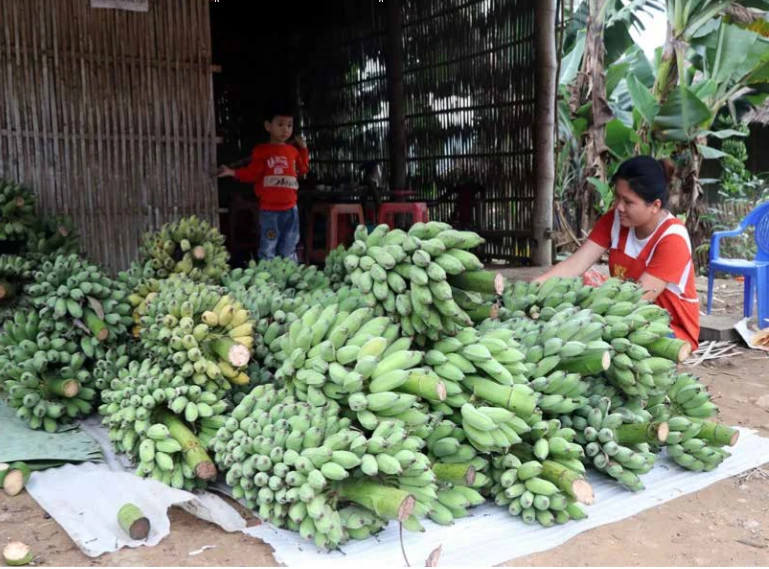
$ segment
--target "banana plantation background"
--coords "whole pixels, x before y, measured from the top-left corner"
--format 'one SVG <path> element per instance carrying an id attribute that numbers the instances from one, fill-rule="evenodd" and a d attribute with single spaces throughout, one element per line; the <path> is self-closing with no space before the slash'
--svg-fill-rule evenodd
<path id="1" fill-rule="evenodd" d="M 700 272 L 706 269 L 709 233 L 725 226 L 734 227 L 754 205 L 769 198 L 767 179 L 758 169 L 761 159 L 749 160 L 748 146 L 751 123 L 766 122 L 769 72 L 769 1 L 667 0 L 586 0 L 562 3 L 561 63 L 559 72 L 558 141 L 556 152 L 556 227 L 561 248 L 568 250 L 579 245 L 596 219 L 612 205 L 610 179 L 620 162 L 638 153 L 671 159 L 677 168 L 669 207 L 685 221 L 691 233 Z M 648 16 L 667 20 L 666 42 L 649 58 L 633 38 L 643 33 Z M 752 257 L 750 234 L 741 241 L 732 241 L 726 254 Z"/>

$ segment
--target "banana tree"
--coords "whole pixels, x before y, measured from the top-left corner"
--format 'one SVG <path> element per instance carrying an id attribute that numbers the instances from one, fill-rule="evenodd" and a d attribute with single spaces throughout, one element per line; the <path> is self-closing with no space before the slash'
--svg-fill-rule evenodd
<path id="1" fill-rule="evenodd" d="M 769 80 L 769 42 L 760 34 L 732 23 L 724 16 L 727 9 L 735 3 L 703 0 L 669 1 L 669 38 L 661 58 L 654 84 L 651 89 L 631 76 L 626 81 L 633 107 L 644 123 L 638 128 L 643 142 L 671 143 L 675 145 L 678 170 L 671 197 L 671 206 L 679 213 L 686 214 L 689 231 L 696 236 L 700 230 L 697 212 L 702 191 L 699 179 L 699 174 L 703 159 L 723 157 L 721 153 L 708 146 L 708 139 L 714 137 L 722 139 L 743 134 L 733 130 L 713 131 L 714 122 L 719 113 L 739 97 L 755 88 L 762 88 Z"/>
<path id="2" fill-rule="evenodd" d="M 581 135 L 579 156 L 586 161 L 585 176 L 579 180 L 575 197 L 579 211 L 579 225 L 584 230 L 590 225 L 595 217 L 595 196 L 590 180 L 598 180 L 604 184 L 607 178 L 608 153 L 605 137 L 607 124 L 613 117 L 607 98 L 607 79 L 605 71 L 607 64 L 621 56 L 633 44 L 630 29 L 644 30 L 641 14 L 664 10 L 664 0 L 588 0 L 582 3 L 571 21 L 565 44 L 566 54 L 563 60 L 561 76 L 562 96 L 569 101 L 569 106 L 572 114 L 581 113 L 586 122 L 585 128 L 579 129 Z"/>

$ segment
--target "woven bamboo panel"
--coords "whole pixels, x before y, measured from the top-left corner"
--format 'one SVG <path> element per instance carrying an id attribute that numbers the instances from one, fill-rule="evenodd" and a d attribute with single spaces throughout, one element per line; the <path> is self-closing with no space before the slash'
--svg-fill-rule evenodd
<path id="1" fill-rule="evenodd" d="M 135 257 L 141 233 L 175 218 L 195 214 L 215 224 L 218 210 L 214 181 L 210 177 L 216 157 L 211 71 L 209 0 L 173 0 L 151 1 L 149 14 L 90 8 L 89 0 L 1 0 L 0 5 L 0 177 L 18 180 L 35 189 L 43 211 L 72 215 L 79 227 L 84 247 L 91 258 L 114 270 L 126 268 Z"/>
<path id="2" fill-rule="evenodd" d="M 486 256 L 499 259 L 529 258 L 535 189 L 533 137 L 535 93 L 534 66 L 535 0 L 401 0 L 402 9 L 408 165 L 408 185 L 424 200 L 431 202 L 459 184 L 481 184 L 486 194 L 473 208 L 473 229 L 494 231 L 498 236 L 485 247 Z M 351 179 L 364 160 L 381 161 L 386 175 L 389 158 L 386 68 L 384 54 L 386 35 L 382 3 L 372 2 L 358 3 L 354 18 L 317 40 L 308 71 L 302 78 L 305 126 L 311 137 L 314 168 L 322 181 L 335 182 Z M 449 197 L 431 206 L 431 218 L 451 221 L 456 212 L 457 200 Z"/>

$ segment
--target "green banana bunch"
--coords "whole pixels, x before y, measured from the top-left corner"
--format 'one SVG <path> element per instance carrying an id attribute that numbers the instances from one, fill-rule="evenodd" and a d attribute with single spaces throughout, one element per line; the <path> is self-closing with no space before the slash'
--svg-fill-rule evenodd
<path id="1" fill-rule="evenodd" d="M 330 251 L 326 258 L 325 262 L 324 273 L 333 287 L 335 288 L 348 281 L 347 271 L 345 267 L 344 261 L 347 253 L 346 249 L 343 245 L 339 245 L 336 249 Z"/>
<path id="2" fill-rule="evenodd" d="M 298 319 L 298 314 L 304 314 L 313 306 L 325 307 L 338 303 L 341 311 L 350 311 L 362 306 L 360 291 L 345 286 L 334 292 L 324 288 L 299 292 L 293 289 L 279 290 L 275 284 L 252 285 L 247 287 L 240 283 L 234 283 L 229 286 L 229 293 L 258 318 L 255 325 L 254 348 L 254 357 L 271 371 L 276 371 L 280 366 L 269 348 L 273 341 L 287 332 L 289 326 Z"/>
<path id="3" fill-rule="evenodd" d="M 41 317 L 35 310 L 17 310 L 12 320 L 5 323 L 4 331 L 0 336 L 0 377 L 4 378 L 3 386 L 8 398 L 8 406 L 17 409 L 17 416 L 28 423 L 31 429 L 44 429 L 49 432 L 56 432 L 60 424 L 90 414 L 97 395 L 91 374 L 86 365 L 87 359 L 77 343 L 55 332 L 53 322 L 48 317 Z"/>
<path id="4" fill-rule="evenodd" d="M 34 221 L 30 227 L 25 254 L 39 263 L 52 259 L 58 256 L 71 255 L 76 255 L 80 253 L 79 238 L 74 223 L 70 217 L 62 215 L 47 215 L 43 214 L 35 217 Z"/>
<path id="5" fill-rule="evenodd" d="M 227 405 L 214 394 L 203 390 L 198 385 L 189 385 L 187 379 L 177 374 L 173 368 L 164 367 L 150 359 L 128 361 L 128 355 L 114 353 L 112 358 L 99 367 L 100 383 L 106 385 L 102 391 L 102 404 L 98 410 L 104 418 L 102 422 L 109 430 L 109 438 L 116 450 L 126 454 L 137 466 L 136 475 L 151 478 L 177 488 L 190 490 L 202 487 L 216 476 L 216 469 L 204 449 L 223 424 Z"/>
<path id="6" fill-rule="evenodd" d="M 30 190 L 22 186 L 6 180 L 0 180 L 0 241 L 22 241 L 26 239 L 35 219 L 35 211 L 36 197 Z"/>
<path id="7" fill-rule="evenodd" d="M 4 321 L 8 318 L 12 318 L 12 309 L 17 308 L 23 308 L 28 300 L 24 294 L 24 287 L 32 280 L 33 270 L 33 263 L 29 260 L 21 256 L 11 255 L 0 255 L 0 317 L 0 321 Z"/>
<path id="8" fill-rule="evenodd" d="M 327 276 L 315 266 L 300 264 L 290 259 L 280 257 L 276 257 L 270 260 L 251 261 L 245 269 L 238 268 L 233 270 L 222 278 L 222 284 L 227 287 L 237 284 L 248 287 L 259 286 L 266 284 L 273 284 L 279 291 L 289 288 L 299 291 L 330 290 L 330 282 Z"/>
<path id="9" fill-rule="evenodd" d="M 374 318 L 372 308 L 360 308 L 348 312 L 333 304 L 324 308 L 317 304 L 305 312 L 300 319 L 293 322 L 286 333 L 273 341 L 270 348 L 281 366 L 274 376 L 277 382 L 286 384 L 297 399 L 320 407 L 331 401 L 343 402 L 353 412 L 365 430 L 374 430 L 382 419 L 397 420 L 416 428 L 425 425 L 429 419 L 425 406 L 418 403 L 420 397 L 438 402 L 446 398 L 445 386 L 429 369 L 419 368 L 424 356 L 422 352 L 411 350 L 411 341 L 407 338 L 400 338 L 400 329 L 386 317 Z"/>
<path id="10" fill-rule="evenodd" d="M 417 336 L 417 342 L 423 345 L 427 338 L 436 342 L 444 334 L 451 335 L 457 332 L 458 326 L 471 326 L 473 321 L 468 314 L 454 299 L 451 277 L 483 269 L 483 265 L 469 250 L 485 242 L 477 234 L 452 230 L 447 224 L 436 222 L 414 224 L 408 233 L 398 229 L 391 231 L 387 225 L 379 225 L 369 234 L 365 225 L 356 228 L 354 244 L 347 250 L 344 262 L 351 283 L 362 291 L 366 305 L 381 314 L 392 316 L 399 322 L 406 336 Z"/>
<path id="11" fill-rule="evenodd" d="M 218 230 L 207 222 L 192 216 L 165 225 L 157 232 L 148 232 L 143 236 L 139 253 L 139 265 L 144 266 L 148 264 L 157 278 L 166 278 L 172 274 L 182 274 L 197 282 L 219 283 L 228 271 L 229 254 L 224 244 L 225 238 Z"/>
<path id="12" fill-rule="evenodd" d="M 468 509 L 484 502 L 483 496 L 478 495 L 489 483 L 488 473 L 489 462 L 486 458 L 479 456 L 477 450 L 468 442 L 468 438 L 463 429 L 451 421 L 444 419 L 432 425 L 432 432 L 425 440 L 428 452 L 436 478 L 435 496 L 430 493 L 425 497 L 424 492 L 412 492 L 427 508 L 427 515 L 434 522 L 443 525 L 451 525 L 455 520 L 469 515 Z"/>
<path id="13" fill-rule="evenodd" d="M 718 406 L 712 402 L 711 397 L 705 385 L 699 382 L 697 378 L 689 374 L 679 374 L 672 385 L 667 392 L 671 407 L 672 414 L 684 416 L 697 419 L 705 419 L 713 417 L 718 413 Z"/>
<path id="14" fill-rule="evenodd" d="M 509 449 L 522 441 L 520 434 L 528 432 L 529 428 L 525 421 L 516 416 L 513 412 L 503 408 L 485 406 L 477 408 L 468 402 L 461 407 L 462 428 L 470 444 L 481 452 L 506 453 Z"/>
<path id="15" fill-rule="evenodd" d="M 583 308 L 588 308 L 595 313 L 604 316 L 621 316 L 628 305 L 632 308 L 641 302 L 643 291 L 638 285 L 629 281 L 624 283 L 621 279 L 613 277 L 608 279 L 599 287 L 588 287 L 588 294 L 578 304 Z"/>
<path id="16" fill-rule="evenodd" d="M 531 282 L 518 281 L 509 286 L 503 296 L 504 305 L 510 312 L 539 319 L 544 311 L 576 305 L 588 295 L 590 289 L 582 283 L 580 278 L 553 278 L 542 284 Z"/>
<path id="17" fill-rule="evenodd" d="M 251 381 L 245 371 L 249 363 L 254 342 L 254 324 L 249 311 L 217 287 L 184 279 L 170 279 L 163 282 L 156 297 L 147 305 L 147 313 L 141 317 L 140 323 L 143 329 L 140 340 L 142 348 L 168 365 L 173 365 L 177 373 L 192 383 L 223 398 L 233 385 L 246 385 Z"/>
<path id="18" fill-rule="evenodd" d="M 435 476 L 430 469 L 430 459 L 419 451 L 426 443 L 420 438 L 409 434 L 403 424 L 397 421 L 382 421 L 369 437 L 352 427 L 351 419 L 340 415 L 341 407 L 334 401 L 318 406 L 296 400 L 288 389 L 262 384 L 244 397 L 211 442 L 217 464 L 226 471 L 226 482 L 233 487 L 233 495 L 276 526 L 291 529 L 323 548 L 333 549 L 350 539 L 362 539 L 381 529 L 388 519 L 402 519 L 408 529 L 421 527 L 417 518 L 427 514 L 426 506 L 417 507 L 418 501 L 409 491 L 430 496 L 435 492 Z"/>
<path id="19" fill-rule="evenodd" d="M 625 423 L 625 414 L 617 412 L 610 412 L 610 399 L 602 398 L 595 407 L 585 406 L 576 412 L 586 420 L 587 425 L 579 434 L 577 440 L 583 444 L 586 457 L 596 469 L 614 478 L 627 488 L 633 491 L 644 490 L 644 485 L 638 476 L 649 472 L 653 467 L 657 456 L 651 452 L 651 444 L 658 445 L 663 443 L 667 434 L 667 423 Z"/>
<path id="20" fill-rule="evenodd" d="M 565 427 L 560 419 L 552 419 L 544 420 L 542 414 L 535 414 L 529 422 L 531 428 L 522 434 L 523 444 L 515 448 L 513 452 L 519 454 L 524 460 L 552 461 L 560 464 L 564 467 L 584 475 L 585 469 L 581 462 L 584 457 L 584 451 L 579 439 L 579 433 L 571 427 Z"/>
<path id="21" fill-rule="evenodd" d="M 138 282 L 131 288 L 131 292 L 128 296 L 128 300 L 133 309 L 132 318 L 134 323 L 132 334 L 134 338 L 138 338 L 141 333 L 141 317 L 147 313 L 148 306 L 159 293 L 162 285 L 162 281 L 152 278 L 147 279 L 143 279 Z"/>
<path id="22" fill-rule="evenodd" d="M 713 470 L 731 455 L 721 446 L 737 444 L 738 432 L 721 424 L 708 421 L 701 421 L 683 416 L 674 416 L 669 419 L 668 424 L 670 431 L 666 440 L 667 453 L 679 466 L 696 472 Z"/>
<path id="23" fill-rule="evenodd" d="M 544 413 L 551 417 L 557 417 L 564 414 L 570 414 L 587 403 L 586 393 L 590 391 L 591 386 L 589 382 L 583 380 L 583 376 L 578 373 L 567 373 L 562 370 L 556 370 L 545 376 L 534 379 L 528 384 L 532 389 L 542 394 L 539 400 L 538 406 Z"/>
<path id="24" fill-rule="evenodd" d="M 541 461 L 531 456 L 529 449 L 520 449 L 514 453 L 502 454 L 494 457 L 491 462 L 491 476 L 492 484 L 489 493 L 498 506 L 506 507 L 511 516 L 520 517 L 526 524 L 534 524 L 538 523 L 544 527 L 565 523 L 572 519 L 577 520 L 585 519 L 587 514 L 575 496 L 592 497 L 592 492 L 581 474 L 551 460 Z"/>
<path id="25" fill-rule="evenodd" d="M 105 352 L 103 356 L 92 365 L 92 375 L 94 380 L 95 388 L 100 392 L 110 388 L 110 384 L 117 376 L 119 371 L 127 367 L 131 361 L 142 359 L 138 345 L 134 343 L 128 343 L 115 347 L 111 348 Z"/>
<path id="26" fill-rule="evenodd" d="M 88 358 L 96 358 L 104 345 L 116 344 L 124 340 L 133 322 L 126 292 L 121 284 L 107 276 L 100 268 L 75 255 L 59 256 L 53 261 L 45 261 L 34 274 L 35 282 L 26 289 L 32 303 L 39 311 L 42 318 L 51 318 L 55 323 L 55 331 L 63 335 L 74 336 L 79 339 L 81 348 Z"/>
<path id="27" fill-rule="evenodd" d="M 523 364 L 525 356 L 519 343 L 514 340 L 514 331 L 501 327 L 480 332 L 473 328 L 460 328 L 457 334 L 453 337 L 444 338 L 432 344 L 432 349 L 426 353 L 426 361 L 443 380 L 457 385 L 457 390 L 469 387 L 464 380 L 468 377 L 489 378 L 499 384 L 505 385 L 526 384 L 528 370 Z M 467 402 L 466 398 L 447 399 L 448 404 L 454 407 L 460 407 Z"/>

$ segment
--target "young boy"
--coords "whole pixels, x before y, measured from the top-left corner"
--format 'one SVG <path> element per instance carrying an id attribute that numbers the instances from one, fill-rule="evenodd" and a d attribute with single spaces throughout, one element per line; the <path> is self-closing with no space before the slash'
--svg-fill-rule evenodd
<path id="1" fill-rule="evenodd" d="M 297 205 L 298 175 L 306 175 L 309 167 L 309 153 L 304 137 L 298 135 L 295 139 L 295 146 L 288 142 L 293 132 L 293 115 L 290 110 L 283 108 L 274 108 L 265 120 L 264 126 L 270 137 L 269 142 L 256 146 L 253 151 L 251 161 L 248 166 L 234 170 L 225 166 L 220 169 L 219 177 L 231 176 L 240 182 L 253 183 L 255 192 L 260 202 L 260 219 L 261 231 L 259 259 L 271 259 L 277 256 L 296 259 L 296 249 L 300 236 L 299 219 Z"/>

